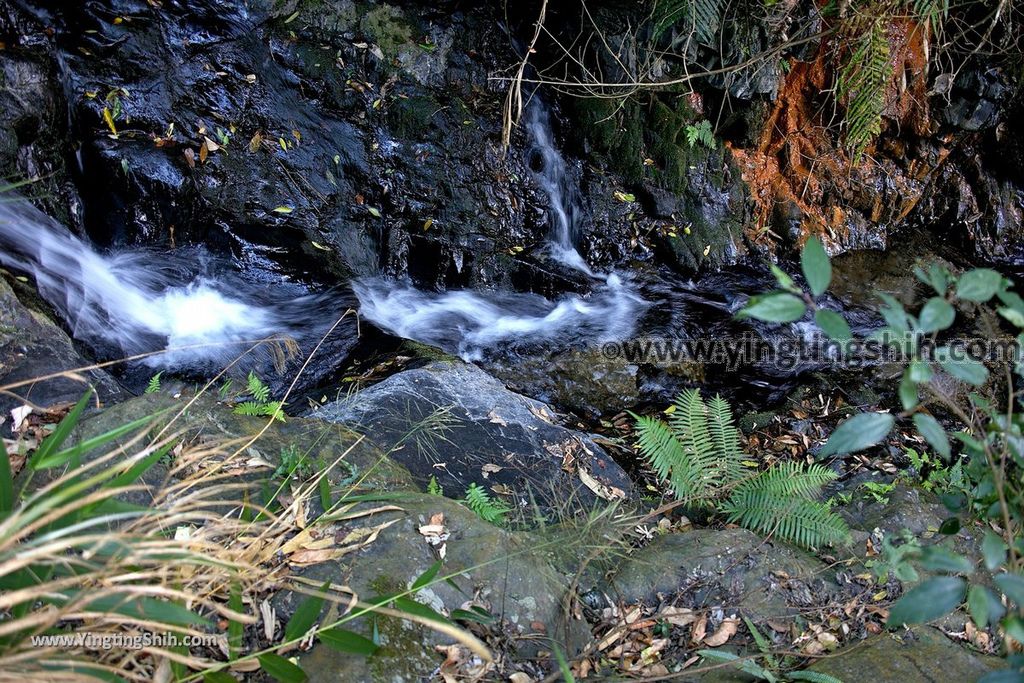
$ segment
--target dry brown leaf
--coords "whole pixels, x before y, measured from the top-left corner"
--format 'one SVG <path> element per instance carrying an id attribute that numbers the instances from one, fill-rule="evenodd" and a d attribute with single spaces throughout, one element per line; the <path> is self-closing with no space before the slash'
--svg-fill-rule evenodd
<path id="1" fill-rule="evenodd" d="M 621 489 L 603 484 L 590 475 L 587 471 L 580 467 L 577 471 L 581 482 L 597 496 L 606 500 L 617 500 L 625 498 L 625 492 Z"/>
<path id="2" fill-rule="evenodd" d="M 703 641 L 706 634 L 707 622 L 707 614 L 702 614 L 697 621 L 696 621 L 691 633 L 691 641 L 695 644 L 699 644 Z"/>
<path id="3" fill-rule="evenodd" d="M 493 410 L 488 413 L 489 422 L 497 424 L 501 426 L 508 426 L 506 421 L 498 415 Z"/>
<path id="4" fill-rule="evenodd" d="M 703 643 L 711 647 L 718 647 L 724 644 L 736 633 L 739 621 L 734 615 L 725 619 L 714 633 L 708 637 L 704 638 Z"/>
<path id="5" fill-rule="evenodd" d="M 697 621 L 697 616 L 693 609 L 670 606 L 663 609 L 657 617 L 662 619 L 675 626 L 685 626 Z"/>
<path id="6" fill-rule="evenodd" d="M 492 463 L 486 463 L 481 468 L 481 472 L 484 479 L 488 479 L 490 474 L 498 473 L 503 469 L 505 469 L 500 466 Z"/>

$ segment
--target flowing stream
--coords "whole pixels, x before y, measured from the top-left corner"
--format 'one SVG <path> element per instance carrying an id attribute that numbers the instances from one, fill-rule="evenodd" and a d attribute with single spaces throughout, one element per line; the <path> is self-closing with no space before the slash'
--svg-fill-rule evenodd
<path id="1" fill-rule="evenodd" d="M 0 264 L 33 274 L 41 295 L 61 314 L 75 338 L 110 355 L 130 356 L 165 349 L 164 353 L 147 357 L 144 362 L 154 367 L 222 366 L 258 340 L 285 335 L 299 341 L 316 336 L 322 326 L 313 321 L 336 319 L 338 307 L 333 294 L 312 294 L 280 278 L 272 288 L 252 280 L 224 261 L 197 247 L 168 252 L 134 249 L 100 253 L 26 201 L 7 195 L 0 205 Z"/>
<path id="2" fill-rule="evenodd" d="M 634 332 L 638 312 L 647 306 L 635 286 L 617 273 L 595 273 L 575 247 L 581 212 L 578 191 L 567 169 L 566 162 L 554 144 L 548 110 L 537 100 L 528 108 L 526 123 L 536 153 L 541 163 L 534 177 L 547 196 L 552 227 L 547 249 L 551 258 L 568 268 L 584 274 L 596 284 L 588 295 L 571 294 L 553 301 L 534 294 L 456 291 L 440 293 L 420 291 L 407 282 L 397 282 L 379 278 L 364 278 L 353 283 L 363 317 L 399 336 L 438 346 L 469 360 L 480 360 L 490 350 L 511 344 L 556 343 L 565 345 L 583 340 L 598 343 L 625 338 Z"/>

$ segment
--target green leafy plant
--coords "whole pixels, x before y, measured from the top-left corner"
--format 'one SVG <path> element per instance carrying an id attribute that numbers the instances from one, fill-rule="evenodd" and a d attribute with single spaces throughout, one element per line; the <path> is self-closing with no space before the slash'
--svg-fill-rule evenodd
<path id="1" fill-rule="evenodd" d="M 281 401 L 269 401 L 269 387 L 260 380 L 254 373 L 250 372 L 247 379 L 247 393 L 251 396 L 251 400 L 245 401 L 235 406 L 234 412 L 239 415 L 272 417 L 282 422 L 286 419 L 283 411 Z"/>
<path id="2" fill-rule="evenodd" d="M 304 480 L 312 474 L 314 469 L 313 464 L 306 454 L 302 452 L 293 444 L 281 450 L 279 464 L 274 473 L 274 476 L 279 479 L 288 480 L 295 478 Z"/>
<path id="3" fill-rule="evenodd" d="M 890 494 L 896 489 L 897 483 L 894 481 L 889 483 L 877 482 L 864 482 L 861 486 L 866 491 L 869 498 L 884 505 L 888 503 Z"/>
<path id="4" fill-rule="evenodd" d="M 161 388 L 161 381 L 162 371 L 157 373 L 152 377 L 150 379 L 144 392 L 146 394 L 151 394 L 159 392 Z"/>
<path id="5" fill-rule="evenodd" d="M 494 524 L 500 524 L 511 510 L 505 504 L 500 501 L 492 499 L 487 490 L 472 482 L 467 489 L 464 501 L 466 505 L 484 520 Z"/>
<path id="6" fill-rule="evenodd" d="M 692 149 L 697 143 L 701 144 L 709 149 L 713 149 L 716 145 L 713 131 L 711 123 L 705 119 L 696 124 L 688 124 L 685 129 L 686 139 L 688 144 Z"/>
<path id="7" fill-rule="evenodd" d="M 879 292 L 876 310 L 883 324 L 866 340 L 901 353 L 906 363 L 898 389 L 896 411 L 860 413 L 840 423 L 819 452 L 818 458 L 840 457 L 882 444 L 899 423 L 918 434 L 946 467 L 936 483 L 949 482 L 942 499 L 955 515 L 942 524 L 941 534 L 954 534 L 962 527 L 961 517 L 987 525 L 982 549 L 984 567 L 995 575 L 991 586 L 968 580 L 977 570 L 970 560 L 940 545 L 925 545 L 905 539 L 899 544 L 886 542 L 886 558 L 877 568 L 910 583 L 918 580 L 915 564 L 935 575 L 909 590 L 890 610 L 889 626 L 932 621 L 965 603 L 978 628 L 991 626 L 1013 641 L 1024 642 L 1024 574 L 1022 570 L 1024 510 L 1024 397 L 1021 391 L 1024 369 L 1018 354 L 1024 342 L 1024 300 L 1013 288 L 1013 282 L 990 268 L 977 268 L 958 274 L 939 264 L 914 267 L 914 276 L 931 291 L 924 302 L 910 310 L 887 293 Z M 790 322 L 802 318 L 810 309 L 823 332 L 836 341 L 849 342 L 849 326 L 840 313 L 822 307 L 818 298 L 829 288 L 832 267 L 819 240 L 811 237 L 800 256 L 807 291 L 781 270 L 775 273 L 781 289 L 751 299 L 739 315 L 774 322 Z M 989 365 L 952 341 L 952 331 L 961 314 L 976 324 L 986 339 L 1013 339 L 1014 355 L 996 359 L 1005 380 L 1001 385 L 991 382 Z M 1010 671 L 997 671 L 981 680 L 1010 680 L 1005 676 L 1024 674 L 1024 658 L 1006 650 Z M 919 474 L 925 468 L 925 457 L 915 451 L 907 454 Z"/>
<path id="8" fill-rule="evenodd" d="M 435 476 L 432 475 L 428 483 L 427 490 L 428 495 L 443 496 L 443 489 L 439 484 Z"/>
<path id="9" fill-rule="evenodd" d="M 637 417 L 637 447 L 661 480 L 668 482 L 677 498 L 690 506 L 715 508 L 731 522 L 765 534 L 771 534 L 806 547 L 813 547 L 845 541 L 849 534 L 846 523 L 824 503 L 815 499 L 824 485 L 836 477 L 835 473 L 823 466 L 789 462 L 779 464 L 761 472 L 752 472 L 743 464 L 748 458 L 742 452 L 731 409 L 724 399 L 717 395 L 706 405 L 698 390 L 687 390 L 678 397 L 672 407 L 668 423 L 649 417 Z"/>
<path id="10" fill-rule="evenodd" d="M 713 42 L 721 24 L 723 5 L 722 0 L 658 0 L 655 7 L 653 34 L 656 39 L 662 35 L 671 27 L 678 26 L 687 32 L 692 32 L 701 43 L 709 44 Z"/>

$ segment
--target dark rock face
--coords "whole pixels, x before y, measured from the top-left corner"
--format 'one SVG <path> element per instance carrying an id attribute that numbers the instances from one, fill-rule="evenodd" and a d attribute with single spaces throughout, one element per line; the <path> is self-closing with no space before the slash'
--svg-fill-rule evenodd
<path id="1" fill-rule="evenodd" d="M 528 507 L 531 495 L 545 507 L 560 509 L 588 509 L 598 498 L 581 480 L 583 470 L 610 493 L 617 488 L 619 497 L 630 492 L 631 486 L 626 474 L 588 435 L 558 426 L 549 407 L 507 390 L 504 385 L 474 366 L 457 362 L 438 361 L 422 368 L 405 371 L 367 389 L 313 411 L 310 417 L 345 424 L 363 434 L 409 470 L 420 485 L 426 486 L 433 476 L 448 496 L 460 499 L 470 483 L 507 494 L 519 506 Z"/>
<path id="2" fill-rule="evenodd" d="M 13 47 L 32 45 L 31 59 L 1 54 L 8 80 L 38 82 L 45 121 L 36 123 L 12 102 L 0 141 L 0 162 L 32 143 L 16 136 L 21 130 L 65 131 L 68 111 L 73 125 L 70 144 L 39 145 L 65 163 L 79 145 L 82 170 L 79 179 L 91 234 L 103 243 L 162 245 L 203 242 L 248 259 L 284 264 L 290 272 L 324 278 L 383 271 L 409 276 L 423 287 L 509 284 L 510 273 L 529 264 L 513 264 L 512 248 L 534 245 L 544 238 L 543 212 L 523 205 L 536 203 L 519 131 L 510 154 L 503 156 L 499 146 L 503 89 L 487 76 L 510 57 L 502 47 L 510 41 L 489 14 L 438 13 L 432 7 L 353 3 L 186 3 L 154 7 L 139 0 L 13 11 L 20 21 Z M 61 64 L 63 84 L 52 76 Z M 23 162 L 26 171 L 42 164 Z"/>

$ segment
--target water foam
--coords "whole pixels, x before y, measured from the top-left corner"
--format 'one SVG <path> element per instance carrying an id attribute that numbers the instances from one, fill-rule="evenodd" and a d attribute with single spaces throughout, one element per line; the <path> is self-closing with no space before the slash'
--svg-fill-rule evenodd
<path id="1" fill-rule="evenodd" d="M 41 295 L 61 314 L 74 336 L 96 348 L 127 356 L 163 349 L 167 352 L 145 359 L 150 366 L 179 368 L 184 365 L 221 365 L 238 355 L 256 340 L 292 333 L 327 300 L 326 295 L 309 295 L 288 286 L 279 288 L 276 301 L 270 288 L 255 286 L 210 255 L 198 249 L 159 253 L 143 249 L 121 250 L 104 255 L 25 201 L 7 195 L 0 205 L 0 264 L 33 274 Z"/>

